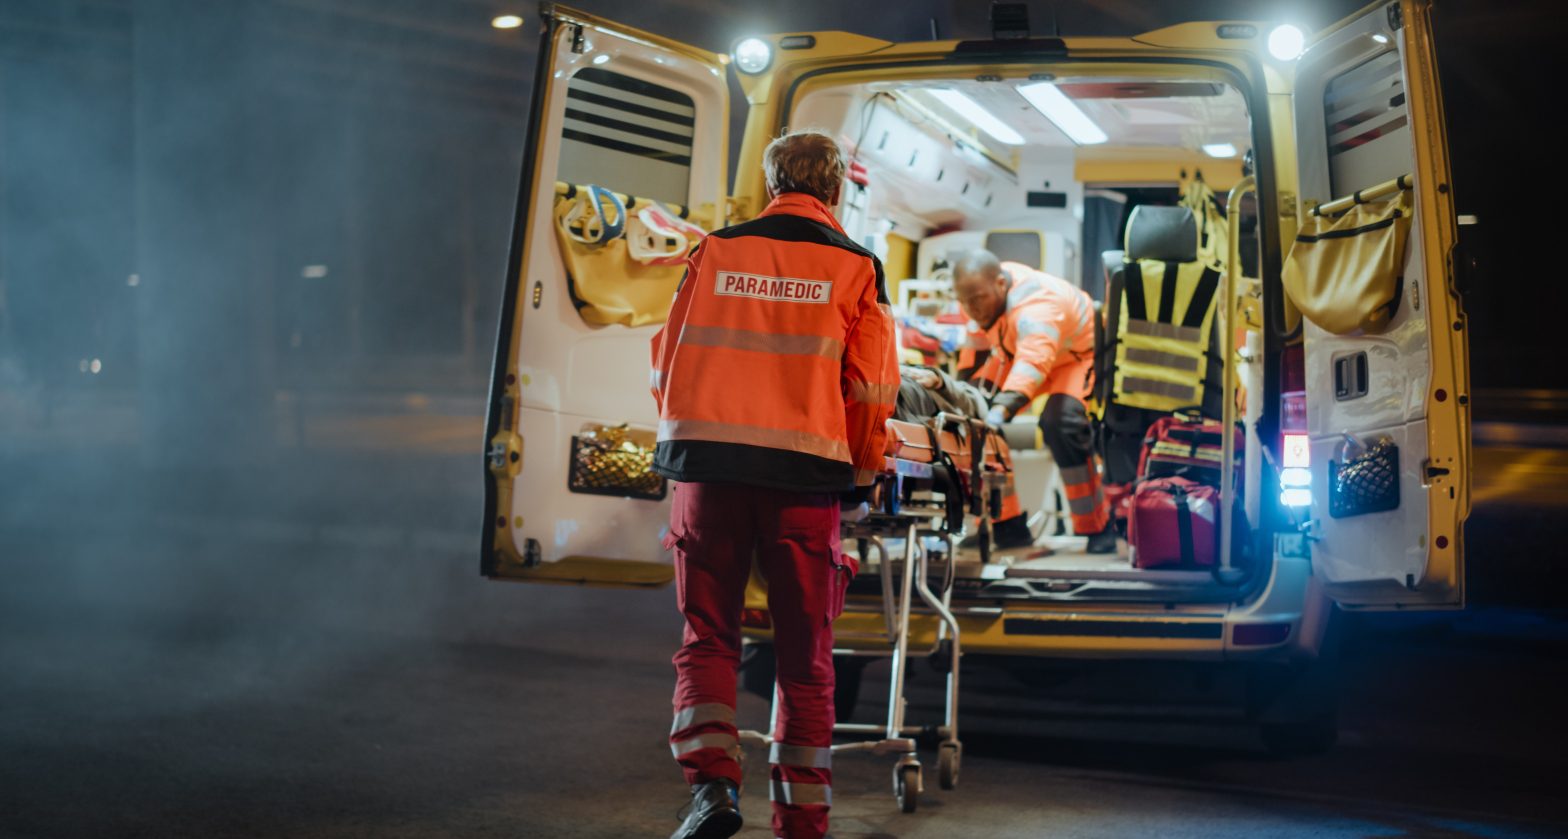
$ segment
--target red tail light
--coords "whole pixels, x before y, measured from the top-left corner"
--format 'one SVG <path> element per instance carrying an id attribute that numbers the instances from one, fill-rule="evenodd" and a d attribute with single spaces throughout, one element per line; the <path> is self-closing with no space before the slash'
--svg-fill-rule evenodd
<path id="1" fill-rule="evenodd" d="M 1234 625 L 1232 632 L 1232 641 L 1235 646 L 1263 646 L 1279 644 L 1288 639 L 1291 627 L 1290 623 L 1252 623 Z"/>
<path id="2" fill-rule="evenodd" d="M 771 619 L 768 611 L 764 609 L 743 609 L 741 621 L 743 627 L 759 629 L 771 629 Z"/>

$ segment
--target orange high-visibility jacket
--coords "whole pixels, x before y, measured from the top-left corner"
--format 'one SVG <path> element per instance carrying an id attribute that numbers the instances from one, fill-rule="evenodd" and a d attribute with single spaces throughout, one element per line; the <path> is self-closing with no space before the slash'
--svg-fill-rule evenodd
<path id="1" fill-rule="evenodd" d="M 1012 279 L 1006 311 L 986 333 L 993 352 L 973 377 L 997 382 L 999 392 L 1015 392 L 1025 397 L 1016 409 L 1043 394 L 1064 393 L 1083 400 L 1088 396 L 1094 349 L 1093 325 L 1094 303 L 1086 292 L 1063 279 L 1018 263 L 1002 262 L 1003 271 Z"/>
<path id="2" fill-rule="evenodd" d="M 806 492 L 839 492 L 870 484 L 883 463 L 887 419 L 892 415 L 899 382 L 893 326 L 882 267 L 874 255 L 848 238 L 823 202 L 804 194 L 789 193 L 776 197 L 756 219 L 710 233 L 692 254 L 665 326 L 653 337 L 651 387 L 660 412 L 654 470 L 677 481 L 743 483 Z"/>

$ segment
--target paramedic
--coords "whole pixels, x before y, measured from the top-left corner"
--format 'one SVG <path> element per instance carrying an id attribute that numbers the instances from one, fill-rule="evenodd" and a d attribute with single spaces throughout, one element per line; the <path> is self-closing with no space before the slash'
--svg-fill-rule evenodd
<path id="1" fill-rule="evenodd" d="M 1002 262 L 987 250 L 974 250 L 959 259 L 953 271 L 955 293 L 963 311 L 984 332 L 993 352 L 974 374 L 993 395 L 987 421 L 999 427 L 1041 395 L 1049 396 L 1038 419 L 1042 435 L 1062 475 L 1075 534 L 1088 535 L 1088 553 L 1112 553 L 1117 542 L 1091 448 L 1091 433 L 1084 401 L 1089 392 L 1093 353 L 1093 301 L 1084 291 L 1064 280 L 1015 262 Z M 994 539 L 998 547 L 1020 547 L 1034 541 L 1015 494 L 1007 495 L 1000 520 L 994 524 Z"/>
<path id="2" fill-rule="evenodd" d="M 673 660 L 677 673 L 670 746 L 693 792 L 692 806 L 673 837 L 728 837 L 741 827 L 738 800 L 741 773 L 734 716 L 743 598 L 754 556 L 767 581 L 781 706 L 769 759 L 773 835 L 788 839 L 824 837 L 830 804 L 834 677 L 831 628 L 853 569 L 839 551 L 840 505 L 859 506 L 883 464 L 886 430 L 900 382 L 882 266 L 874 256 L 847 237 L 833 215 L 845 173 L 843 153 L 828 135 L 803 130 L 773 140 L 763 155 L 769 204 L 756 219 L 710 233 L 692 253 L 665 325 L 652 340 L 652 390 L 660 413 L 654 469 L 675 482 L 667 546 L 674 552 L 678 604 L 685 618 L 682 646 Z"/>

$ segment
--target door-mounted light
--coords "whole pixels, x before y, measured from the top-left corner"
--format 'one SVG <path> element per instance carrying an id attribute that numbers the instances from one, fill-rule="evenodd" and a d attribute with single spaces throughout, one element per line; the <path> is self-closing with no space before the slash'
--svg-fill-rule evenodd
<path id="1" fill-rule="evenodd" d="M 733 53 L 735 64 L 738 70 L 745 73 L 754 75 L 764 71 L 771 65 L 772 49 L 768 43 L 762 39 L 753 37 L 745 39 L 736 44 Z"/>

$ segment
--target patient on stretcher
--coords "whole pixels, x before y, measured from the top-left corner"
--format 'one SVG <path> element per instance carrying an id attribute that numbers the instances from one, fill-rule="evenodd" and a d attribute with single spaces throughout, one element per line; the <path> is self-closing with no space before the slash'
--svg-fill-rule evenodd
<path id="1" fill-rule="evenodd" d="M 920 423 L 941 413 L 945 413 L 980 419 L 986 416 L 988 408 L 986 398 L 978 388 L 971 384 L 959 380 L 938 369 L 921 366 L 902 365 L 900 369 L 901 383 L 894 414 L 896 419 Z"/>
<path id="2" fill-rule="evenodd" d="M 979 514 L 982 505 L 995 506 L 995 499 L 1013 497 L 1012 460 L 1005 440 L 982 423 L 989 407 L 981 390 L 935 369 L 915 366 L 901 367 L 901 383 L 893 418 L 888 421 L 887 456 L 891 459 L 931 464 L 934 468 L 928 480 L 956 506 L 949 510 L 947 529 L 954 533 L 965 529 L 966 514 Z M 1000 509 L 989 511 L 993 517 Z"/>

